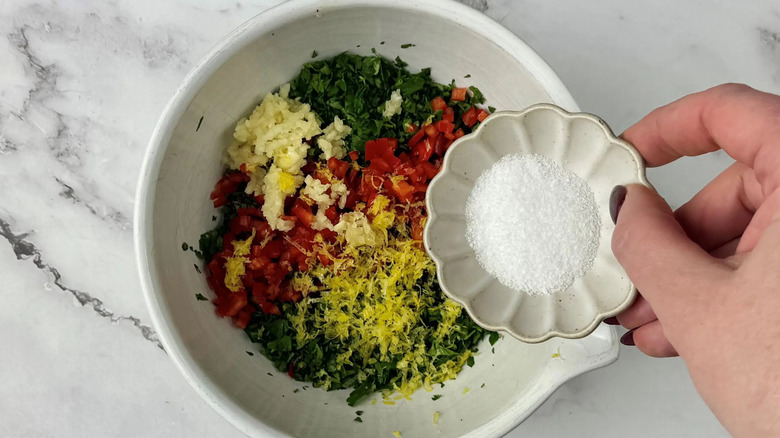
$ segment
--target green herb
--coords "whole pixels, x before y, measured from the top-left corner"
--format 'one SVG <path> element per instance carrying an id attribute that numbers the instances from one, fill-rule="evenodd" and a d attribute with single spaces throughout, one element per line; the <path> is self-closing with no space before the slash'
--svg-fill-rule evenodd
<path id="1" fill-rule="evenodd" d="M 198 123 L 196 128 L 196 132 L 198 132 L 204 119 L 204 116 L 201 116 Z"/>
<path id="2" fill-rule="evenodd" d="M 480 387 L 480 388 L 484 388 L 485 387 L 485 383 L 482 383 Z"/>
<path id="3" fill-rule="evenodd" d="M 298 393 L 299 391 L 299 389 L 297 388 L 293 390 L 293 393 Z"/>
<path id="4" fill-rule="evenodd" d="M 475 363 L 474 357 L 472 356 L 468 358 L 466 363 L 469 367 L 473 367 Z"/>
<path id="5" fill-rule="evenodd" d="M 400 47 L 403 49 L 411 48 L 417 46 L 414 44 L 408 43 L 406 44 L 402 44 Z"/>
<path id="6" fill-rule="evenodd" d="M 203 295 L 201 293 L 197 293 L 195 296 L 198 301 L 208 301 L 208 298 L 207 298 Z"/>
<path id="7" fill-rule="evenodd" d="M 401 378 L 397 365 L 403 355 L 391 356 L 389 360 L 378 360 L 373 364 L 364 365 L 358 353 L 354 352 L 347 363 L 337 359 L 350 349 L 348 342 L 343 342 L 336 338 L 326 338 L 323 332 L 301 345 L 296 340 L 296 330 L 288 319 L 302 311 L 306 314 L 316 314 L 318 302 L 306 300 L 296 304 L 285 303 L 280 306 L 281 315 L 256 313 L 245 330 L 251 340 L 263 346 L 262 353 L 271 360 L 280 371 L 287 371 L 292 362 L 295 380 L 312 382 L 315 387 L 323 386 L 327 381 L 330 390 L 341 389 L 352 389 L 347 399 L 348 405 L 353 406 L 374 392 L 392 388 Z M 472 321 L 464 311 L 453 325 L 454 329 L 440 340 L 436 339 L 433 334 L 442 316 L 436 306 L 423 313 L 421 324 L 429 333 L 427 340 L 430 346 L 427 353 L 436 367 L 458 357 L 465 351 L 474 351 L 487 332 Z M 418 285 L 426 295 L 440 303 L 445 302 L 438 285 L 434 288 L 435 278 L 427 278 Z M 378 350 L 375 357 L 380 358 Z M 473 363 L 473 358 L 467 362 Z M 359 381 L 359 375 L 364 377 Z"/>
<path id="8" fill-rule="evenodd" d="M 363 421 L 361 417 L 357 417 L 353 420 L 356 422 L 358 422 L 362 423 Z"/>
<path id="9" fill-rule="evenodd" d="M 315 49 L 312 53 L 311 58 L 316 58 L 318 55 L 318 53 Z"/>
<path id="10" fill-rule="evenodd" d="M 471 74 L 467 74 L 463 77 L 466 78 L 470 78 L 471 76 Z"/>
<path id="11" fill-rule="evenodd" d="M 310 104 L 322 123 L 329 124 L 337 116 L 352 128 L 352 133 L 347 139 L 348 150 L 364 151 L 365 141 L 384 137 L 397 138 L 401 149 L 406 149 L 406 144 L 413 134 L 406 132 L 405 126 L 412 122 L 418 126 L 433 116 L 439 120 L 442 114 L 435 115 L 430 104 L 435 97 L 449 97 L 455 84 L 443 85 L 434 82 L 428 68 L 413 74 L 405 68 L 407 64 L 398 58 L 392 61 L 378 56 L 364 56 L 344 53 L 330 59 L 314 61 L 304 65 L 297 76 L 291 82 L 290 96 Z M 388 119 L 383 118 L 384 105 L 394 90 L 400 90 L 403 100 L 401 114 Z M 451 103 L 456 112 L 456 129 L 463 128 L 467 134 L 472 131 L 463 125 L 459 116 L 474 104 L 481 103 L 482 95 L 478 90 L 473 97 L 469 96 L 465 102 Z"/>
<path id="12" fill-rule="evenodd" d="M 489 341 L 490 345 L 495 345 L 495 344 L 499 339 L 499 334 L 496 332 L 491 332 L 489 336 Z"/>
<path id="13" fill-rule="evenodd" d="M 363 411 L 361 410 L 357 410 L 356 412 L 356 416 L 357 415 L 359 416 L 363 414 Z"/>
<path id="14" fill-rule="evenodd" d="M 488 106 L 488 110 L 491 114 L 495 112 L 496 110 L 496 108 L 492 106 Z"/>
<path id="15" fill-rule="evenodd" d="M 182 249 L 183 251 L 187 251 L 189 248 L 188 244 L 185 242 L 183 242 L 182 245 Z"/>
<path id="16" fill-rule="evenodd" d="M 440 394 L 436 394 L 432 396 L 432 400 L 435 401 L 441 398 L 443 396 Z"/>
<path id="17" fill-rule="evenodd" d="M 197 273 L 202 273 L 202 272 L 198 265 L 196 264 L 193 265 Z"/>
<path id="18" fill-rule="evenodd" d="M 249 351 L 246 351 L 247 355 L 252 356 L 254 356 L 254 353 Z"/>

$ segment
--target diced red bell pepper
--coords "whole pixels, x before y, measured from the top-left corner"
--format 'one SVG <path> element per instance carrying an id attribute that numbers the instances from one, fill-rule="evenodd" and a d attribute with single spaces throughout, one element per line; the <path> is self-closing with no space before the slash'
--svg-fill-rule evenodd
<path id="1" fill-rule="evenodd" d="M 431 138 L 435 136 L 439 133 L 439 131 L 434 124 L 428 124 L 430 125 L 426 125 L 424 129 L 426 137 Z"/>
<path id="2" fill-rule="evenodd" d="M 242 288 L 239 291 L 218 297 L 217 301 L 219 301 L 217 305 L 216 311 L 219 316 L 233 316 L 237 314 L 241 308 L 243 308 L 247 303 L 247 297 L 246 293 Z"/>
<path id="3" fill-rule="evenodd" d="M 454 88 L 452 91 L 451 96 L 451 100 L 454 101 L 465 101 L 467 94 L 467 88 Z"/>
<path id="4" fill-rule="evenodd" d="M 245 329 L 250 321 L 252 315 L 251 311 L 247 309 L 248 306 L 241 310 L 235 318 L 234 322 L 237 327 L 241 329 Z"/>
<path id="5" fill-rule="evenodd" d="M 249 179 L 247 175 L 241 172 L 234 172 L 227 175 L 228 180 L 234 184 L 240 184 L 240 183 L 248 181 Z"/>
<path id="6" fill-rule="evenodd" d="M 455 114 L 453 108 L 449 107 L 447 107 L 444 111 L 441 119 L 449 122 L 454 123 L 455 119 Z"/>
<path id="7" fill-rule="evenodd" d="M 461 130 L 460 128 L 453 134 L 455 135 L 455 139 L 457 139 L 465 135 L 465 133 L 462 128 Z"/>
<path id="8" fill-rule="evenodd" d="M 430 158 L 434 152 L 434 148 L 429 139 L 425 139 L 424 141 L 415 145 L 412 149 L 412 155 L 418 163 L 423 161 L 427 162 Z"/>
<path id="9" fill-rule="evenodd" d="M 327 165 L 333 174 L 335 176 L 340 179 L 344 179 L 349 168 L 349 163 L 338 159 L 336 157 L 332 157 L 327 161 Z"/>
<path id="10" fill-rule="evenodd" d="M 427 161 L 423 162 L 418 164 L 418 165 L 424 172 L 428 180 L 432 179 L 434 177 L 438 174 L 438 170 L 434 165 Z"/>
<path id="11" fill-rule="evenodd" d="M 448 139 L 444 136 L 439 136 L 434 146 L 434 153 L 439 156 L 443 157 L 446 151 L 449 147 L 451 145 L 452 141 Z"/>
<path id="12" fill-rule="evenodd" d="M 431 104 L 433 111 L 443 111 L 447 106 L 447 104 L 445 100 L 441 97 L 437 97 L 432 100 Z"/>
<path id="13" fill-rule="evenodd" d="M 405 203 L 412 202 L 413 198 L 414 191 L 414 187 L 407 182 L 403 180 L 399 180 L 387 179 L 385 184 L 388 188 L 400 202 Z"/>
<path id="14" fill-rule="evenodd" d="M 489 114 L 483 110 L 479 109 L 477 113 L 477 119 L 479 122 L 483 122 L 488 116 Z"/>
<path id="15" fill-rule="evenodd" d="M 318 259 L 323 266 L 328 266 L 331 260 L 329 256 L 328 255 L 321 252 L 317 254 Z"/>
<path id="16" fill-rule="evenodd" d="M 414 132 L 418 129 L 416 125 L 412 123 L 408 123 L 405 128 L 405 132 L 409 133 L 413 133 Z"/>
<path id="17" fill-rule="evenodd" d="M 409 140 L 408 144 L 409 148 L 414 146 L 422 140 L 425 134 L 425 133 L 423 129 L 421 129 Z"/>
<path id="18" fill-rule="evenodd" d="M 466 126 L 471 127 L 475 125 L 478 121 L 477 116 L 477 111 L 476 107 L 472 106 L 463 114 L 461 118 L 463 122 Z"/>
<path id="19" fill-rule="evenodd" d="M 444 120 L 439 120 L 441 121 L 436 122 L 435 125 L 438 131 L 442 133 L 451 133 L 454 129 L 455 127 L 454 123 L 449 122 Z"/>
<path id="20" fill-rule="evenodd" d="M 354 161 L 357 161 L 359 158 L 359 152 L 357 151 L 352 151 L 348 153 L 349 158 Z"/>
<path id="21" fill-rule="evenodd" d="M 330 206 L 330 207 L 326 209 L 324 213 L 327 218 L 334 224 L 338 222 L 339 218 L 339 214 L 337 211 L 335 206 Z"/>
<path id="22" fill-rule="evenodd" d="M 358 190 L 350 190 L 350 191 L 347 196 L 347 198 L 345 202 L 345 209 L 353 210 L 357 205 L 361 198 L 360 194 L 359 194 Z"/>
<path id="23" fill-rule="evenodd" d="M 386 160 L 380 157 L 375 157 L 370 160 L 369 168 L 378 172 L 383 173 L 388 173 L 392 171 L 392 167 L 388 164 Z"/>
<path id="24" fill-rule="evenodd" d="M 365 159 L 370 161 L 374 158 L 381 157 L 386 157 L 390 155 L 393 155 L 397 146 L 397 139 L 383 138 L 379 138 L 379 139 L 367 141 L 365 147 Z"/>
<path id="25" fill-rule="evenodd" d="M 262 255 L 271 259 L 278 259 L 281 255 L 282 250 L 284 245 L 284 239 L 276 238 L 266 243 L 262 250 Z"/>

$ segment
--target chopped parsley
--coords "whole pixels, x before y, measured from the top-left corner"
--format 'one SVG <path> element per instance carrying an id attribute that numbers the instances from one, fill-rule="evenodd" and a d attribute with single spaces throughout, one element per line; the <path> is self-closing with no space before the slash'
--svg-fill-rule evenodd
<path id="1" fill-rule="evenodd" d="M 444 395 L 438 394 L 436 394 L 432 396 L 432 400 L 435 401 L 441 398 Z"/>
<path id="2" fill-rule="evenodd" d="M 203 294 L 199 293 L 198 292 L 195 296 L 198 301 L 208 301 L 208 297 L 207 299 Z"/>
<path id="3" fill-rule="evenodd" d="M 347 139 L 348 150 L 364 151 L 365 141 L 385 137 L 398 139 L 400 148 L 404 149 L 406 144 L 413 134 L 406 131 L 405 127 L 412 123 L 419 126 L 431 117 L 441 118 L 441 114 L 434 114 L 430 103 L 436 97 L 441 96 L 448 100 L 455 83 L 444 85 L 434 82 L 427 67 L 414 74 L 406 69 L 407 64 L 399 58 L 391 61 L 376 55 L 376 50 L 371 51 L 377 56 L 362 56 L 344 53 L 333 58 L 305 63 L 298 75 L 291 82 L 290 96 L 310 104 L 322 123 L 328 124 L 337 116 L 352 128 L 352 133 Z M 386 120 L 382 115 L 385 103 L 395 89 L 400 91 L 403 98 L 402 113 Z M 471 87 L 472 94 L 463 102 L 451 103 L 464 111 L 474 104 L 484 103 L 484 97 L 478 89 Z M 463 128 L 467 133 L 472 130 L 462 126 L 461 118 L 456 118 L 456 129 Z"/>

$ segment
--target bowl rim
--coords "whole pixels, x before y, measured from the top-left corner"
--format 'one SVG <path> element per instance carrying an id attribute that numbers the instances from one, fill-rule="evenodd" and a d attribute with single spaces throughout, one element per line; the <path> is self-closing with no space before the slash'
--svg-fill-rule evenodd
<path id="1" fill-rule="evenodd" d="M 152 323 L 166 352 L 185 379 L 210 406 L 241 432 L 247 435 L 290 436 L 282 431 L 267 425 L 247 412 L 201 370 L 194 358 L 184 346 L 176 329 L 166 316 L 171 312 L 162 295 L 156 292 L 161 289 L 158 270 L 156 269 L 153 239 L 153 212 L 156 194 L 156 183 L 174 128 L 192 100 L 214 73 L 238 51 L 262 35 L 314 13 L 319 9 L 332 10 L 356 7 L 391 8 L 421 12 L 454 22 L 488 39 L 516 59 L 522 59 L 524 66 L 543 87 L 551 99 L 573 110 L 579 109 L 571 94 L 551 67 L 526 43 L 506 28 L 486 15 L 454 0 L 430 0 L 410 2 L 406 0 L 295 0 L 286 1 L 265 10 L 245 22 L 230 32 L 202 57 L 187 75 L 164 108 L 150 137 L 142 163 L 135 195 L 134 220 L 134 246 L 141 287 Z M 486 430 L 484 425 L 478 429 L 495 436 L 500 436 L 511 431 L 530 415 L 564 382 L 576 376 L 617 360 L 616 333 L 613 328 L 610 333 L 610 348 L 590 362 L 582 364 L 574 371 L 556 376 L 540 399 L 524 413 Z"/>
<path id="2" fill-rule="evenodd" d="M 563 118 L 568 119 L 582 119 L 589 120 L 600 128 L 605 137 L 615 146 L 620 147 L 629 152 L 636 166 L 639 183 L 652 188 L 646 174 L 646 167 L 644 159 L 634 146 L 616 135 L 605 121 L 598 116 L 585 112 L 570 112 L 557 105 L 548 103 L 538 103 L 517 111 L 508 110 L 495 112 L 484 123 L 479 125 L 476 130 L 456 140 L 450 148 L 452 150 L 461 147 L 471 139 L 479 137 L 490 121 L 500 118 L 520 118 L 537 111 L 553 111 Z M 441 289 L 447 296 L 460 304 L 477 324 L 486 329 L 493 331 L 501 331 L 509 334 L 519 340 L 528 343 L 540 343 L 555 337 L 567 339 L 580 339 L 592 333 L 604 319 L 614 316 L 626 309 L 633 303 L 638 292 L 633 283 L 629 281 L 629 290 L 625 300 L 613 309 L 597 313 L 592 322 L 581 330 L 573 333 L 566 333 L 553 329 L 548 331 L 542 335 L 533 337 L 525 335 L 514 330 L 507 324 L 494 324 L 483 322 L 475 313 L 469 301 L 451 292 L 445 283 L 440 281 Z M 431 250 L 429 228 L 436 222 L 437 216 L 435 209 L 430 208 L 431 202 L 431 197 L 435 190 L 428 189 L 425 199 L 428 212 L 428 218 L 424 230 L 424 243 L 426 250 L 435 263 L 438 278 L 443 278 L 444 263 L 435 251 Z M 435 187 L 450 170 L 450 166 L 452 154 L 446 154 L 443 161 L 442 170 L 430 183 L 428 187 Z"/>

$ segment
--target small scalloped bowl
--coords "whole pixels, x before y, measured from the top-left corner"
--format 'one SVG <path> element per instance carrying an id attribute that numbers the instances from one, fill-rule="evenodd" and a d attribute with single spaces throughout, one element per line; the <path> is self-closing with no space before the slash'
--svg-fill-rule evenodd
<path id="1" fill-rule="evenodd" d="M 615 136 L 605 122 L 594 115 L 583 113 L 570 113 L 552 104 L 538 104 L 519 112 L 505 111 L 494 113 L 473 133 L 459 139 L 448 151 L 441 171 L 429 185 L 426 198 L 429 216 L 424 235 L 425 247 L 436 264 L 439 282 L 445 294 L 462 305 L 479 325 L 488 329 L 505 331 L 523 342 L 538 343 L 555 336 L 566 338 L 579 338 L 590 334 L 604 318 L 616 315 L 631 304 L 637 291 L 611 252 L 611 238 L 614 226 L 609 213 L 608 200 L 614 186 L 638 183 L 650 186 L 646 178 L 643 159 L 631 145 Z M 503 285 L 480 266 L 466 238 L 465 206 L 476 179 L 503 156 L 511 153 L 543 155 L 566 167 L 588 183 L 594 194 L 601 215 L 601 225 L 599 247 L 592 268 L 568 288 L 557 293 L 532 295 L 515 291 Z"/>

